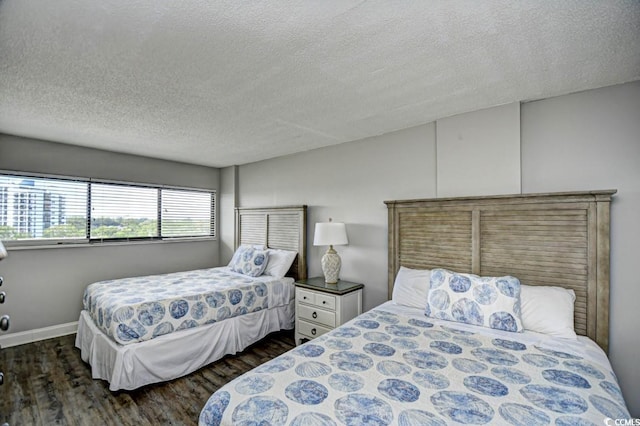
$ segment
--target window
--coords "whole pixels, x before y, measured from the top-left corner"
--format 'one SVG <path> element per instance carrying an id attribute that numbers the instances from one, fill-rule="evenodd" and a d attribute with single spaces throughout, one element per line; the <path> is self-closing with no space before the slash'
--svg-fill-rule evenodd
<path id="1" fill-rule="evenodd" d="M 90 179 L 12 175 L 0 173 L 0 240 L 26 243 L 61 242 L 136 240 L 215 236 L 215 191 L 175 188 L 169 187 L 108 182 Z"/>
<path id="2" fill-rule="evenodd" d="M 158 237 L 158 188 L 140 187 L 126 185 L 91 183 L 91 216 L 90 239 L 126 239 Z"/>
<path id="3" fill-rule="evenodd" d="M 87 182 L 78 180 L 45 178 L 5 175 L 0 173 L 0 239 L 4 241 L 19 240 L 24 241 L 62 239 L 67 240 L 87 238 Z"/>
<path id="4" fill-rule="evenodd" d="M 215 208 L 213 198 L 210 193 L 185 190 L 166 189 L 161 192 L 161 237 L 200 236 L 210 235 L 215 226 L 213 221 Z"/>

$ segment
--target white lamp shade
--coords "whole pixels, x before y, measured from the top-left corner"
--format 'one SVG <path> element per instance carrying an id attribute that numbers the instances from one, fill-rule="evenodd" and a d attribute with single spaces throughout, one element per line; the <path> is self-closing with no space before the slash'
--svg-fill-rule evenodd
<path id="1" fill-rule="evenodd" d="M 330 222 L 324 222 L 322 223 L 316 223 L 314 237 L 314 246 L 344 245 L 348 244 L 348 240 L 346 230 L 346 226 L 344 223 Z"/>

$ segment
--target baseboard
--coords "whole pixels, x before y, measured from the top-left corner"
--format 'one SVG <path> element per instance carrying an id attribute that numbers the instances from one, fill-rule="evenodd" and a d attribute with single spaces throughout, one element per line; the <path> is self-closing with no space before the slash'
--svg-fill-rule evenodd
<path id="1" fill-rule="evenodd" d="M 72 334 L 77 332 L 78 325 L 78 321 L 73 322 L 21 332 L 13 333 L 0 336 L 0 347 L 5 348 L 39 341 L 62 336 Z"/>

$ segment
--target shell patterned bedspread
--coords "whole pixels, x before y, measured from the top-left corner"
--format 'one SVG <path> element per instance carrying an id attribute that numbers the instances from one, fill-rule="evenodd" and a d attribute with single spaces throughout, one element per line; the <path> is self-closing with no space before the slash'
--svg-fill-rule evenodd
<path id="1" fill-rule="evenodd" d="M 240 315 L 265 309 L 287 303 L 289 298 L 287 286 L 289 277 L 281 280 L 271 277 L 254 278 L 231 272 L 226 268 L 222 267 L 150 276 L 134 277 L 93 283 L 86 288 L 83 299 L 84 308 L 89 312 L 93 320 L 98 327 L 117 342 L 123 345 L 147 340 L 176 331 L 212 323 Z"/>
<path id="2" fill-rule="evenodd" d="M 230 382 L 211 396 L 200 414 L 200 425 L 268 424 L 275 425 L 389 425 L 507 424 L 522 425 L 603 425 L 606 418 L 630 418 L 617 382 L 605 356 L 596 363 L 596 356 L 564 349 L 562 341 L 552 349 L 540 345 L 540 340 L 522 338 L 523 333 L 494 332 L 478 327 L 457 328 L 458 324 L 428 318 L 421 314 L 407 315 L 385 304 L 360 316 L 335 330 L 296 348 L 262 365 Z"/>

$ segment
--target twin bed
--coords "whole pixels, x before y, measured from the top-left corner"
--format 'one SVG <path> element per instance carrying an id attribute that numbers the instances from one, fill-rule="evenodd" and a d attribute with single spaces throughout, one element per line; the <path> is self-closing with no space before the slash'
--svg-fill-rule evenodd
<path id="1" fill-rule="evenodd" d="M 238 352 L 274 331 L 294 328 L 294 280 L 306 278 L 306 205 L 275 208 L 236 208 L 236 247 L 256 248 L 255 252 L 265 253 L 272 258 L 270 275 L 266 273 L 253 277 L 238 268 L 224 267 L 99 282 L 87 286 L 83 300 L 84 308 L 80 315 L 76 344 L 81 351 L 81 359 L 90 364 L 93 378 L 107 380 L 111 391 L 133 389 L 149 384 L 170 380 L 186 375 L 226 355 Z"/>
<path id="2" fill-rule="evenodd" d="M 389 214 L 389 295 L 391 300 L 336 329 L 258 367 L 223 386 L 209 398 L 200 415 L 200 424 L 383 425 L 510 424 L 601 425 L 608 419 L 626 419 L 630 417 L 608 358 L 609 210 L 612 191 L 403 201 L 387 202 Z"/>

